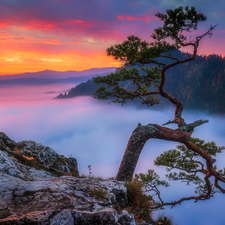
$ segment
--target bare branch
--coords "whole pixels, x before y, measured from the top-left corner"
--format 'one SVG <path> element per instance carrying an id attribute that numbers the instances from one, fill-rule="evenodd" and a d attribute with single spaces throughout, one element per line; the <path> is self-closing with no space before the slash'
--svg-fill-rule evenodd
<path id="1" fill-rule="evenodd" d="M 159 66 L 163 66 L 163 67 L 167 65 L 165 64 L 164 63 L 153 60 L 147 60 L 146 59 L 145 64 L 151 64 L 151 63 L 159 65 Z M 161 57 L 160 55 L 159 57 Z"/>
<path id="2" fill-rule="evenodd" d="M 215 187 L 216 187 L 223 193 L 225 193 L 225 189 L 221 187 L 218 183 L 218 178 L 215 178 L 215 182 L 214 183 Z"/>
<path id="3" fill-rule="evenodd" d="M 184 201 L 192 200 L 196 200 L 194 201 L 196 202 L 200 200 L 204 201 L 205 200 L 209 199 L 211 197 L 212 189 L 209 179 L 209 177 L 212 175 L 208 172 L 204 178 L 207 186 L 207 192 L 204 194 L 202 194 L 198 196 L 194 196 L 186 197 L 182 198 L 177 201 L 170 202 L 157 205 L 158 206 L 153 206 L 152 209 L 155 209 L 160 208 L 167 205 L 171 205 L 173 207 L 171 207 L 172 209 L 175 205 L 180 204 Z"/>
<path id="4" fill-rule="evenodd" d="M 174 123 L 176 123 L 175 120 L 171 121 L 170 120 L 166 123 L 162 124 L 163 126 L 166 125 Z"/>
<path id="5" fill-rule="evenodd" d="M 161 55 L 158 57 L 168 58 L 174 60 L 176 60 L 177 62 L 181 61 L 175 57 L 165 55 Z"/>
<path id="6" fill-rule="evenodd" d="M 205 123 L 209 122 L 209 120 L 198 120 L 194 122 L 189 124 L 185 124 L 184 126 L 178 128 L 177 130 L 184 131 L 188 132 L 193 133 L 195 127 L 199 126 Z"/>
<path id="7" fill-rule="evenodd" d="M 199 44 L 200 40 L 206 36 L 209 35 L 211 38 L 212 34 L 212 30 L 215 29 L 216 26 L 217 28 L 218 24 L 215 25 L 210 27 L 210 28 L 207 32 L 200 36 L 196 37 L 196 43 Z"/>
<path id="8" fill-rule="evenodd" d="M 199 126 L 205 123 L 209 122 L 209 120 L 198 120 L 194 122 L 189 124 L 184 123 L 183 125 L 176 129 L 178 130 L 188 132 L 193 133 L 195 127 Z M 175 120 L 171 121 L 170 120 L 166 123 L 162 124 L 163 126 L 166 125 L 174 123 L 176 123 L 176 121 Z"/>

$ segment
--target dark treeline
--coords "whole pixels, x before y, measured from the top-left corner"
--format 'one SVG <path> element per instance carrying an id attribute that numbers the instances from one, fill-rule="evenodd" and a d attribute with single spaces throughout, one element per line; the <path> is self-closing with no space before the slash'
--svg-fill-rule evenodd
<path id="1" fill-rule="evenodd" d="M 196 60 L 170 68 L 166 75 L 166 79 L 165 90 L 171 94 L 182 102 L 185 108 L 194 109 L 201 109 L 216 113 L 225 113 L 225 59 L 218 55 L 210 55 L 208 56 L 197 56 Z M 56 98 L 68 98 L 87 95 L 92 96 L 94 95 L 96 89 L 103 85 L 98 85 L 94 83 L 93 79 L 74 87 L 67 93 L 58 95 Z M 173 57 L 180 59 L 190 57 L 190 54 L 178 51 L 173 52 Z M 124 87 L 125 85 L 129 88 L 129 84 L 125 82 Z M 163 59 L 164 63 L 167 61 Z"/>

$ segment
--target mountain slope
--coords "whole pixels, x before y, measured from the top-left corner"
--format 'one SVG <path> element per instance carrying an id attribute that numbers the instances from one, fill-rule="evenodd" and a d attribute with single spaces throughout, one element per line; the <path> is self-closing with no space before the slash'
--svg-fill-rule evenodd
<path id="1" fill-rule="evenodd" d="M 171 94 L 182 102 L 185 108 L 196 109 L 200 109 L 207 110 L 211 112 L 225 113 L 225 59 L 220 56 L 216 55 L 211 55 L 207 56 L 197 56 L 196 60 L 170 68 L 166 74 L 166 79 L 165 90 Z M 67 94 L 57 96 L 57 98 L 65 98 L 78 96 L 85 95 L 92 95 L 93 97 L 95 91 L 98 87 L 104 85 L 99 85 L 95 84 L 93 80 L 90 80 L 85 83 L 82 83 L 69 91 Z M 179 58 L 179 59 L 188 57 L 190 55 L 187 53 L 183 53 L 179 51 L 173 52 L 173 56 Z M 128 85 L 128 80 L 124 85 Z"/>

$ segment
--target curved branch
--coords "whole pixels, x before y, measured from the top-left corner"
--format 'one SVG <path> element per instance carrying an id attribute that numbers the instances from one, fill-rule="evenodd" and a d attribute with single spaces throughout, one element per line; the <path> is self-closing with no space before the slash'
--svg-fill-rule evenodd
<path id="1" fill-rule="evenodd" d="M 139 123 L 138 125 L 132 134 L 127 145 L 118 173 L 116 177 L 117 180 L 126 181 L 131 181 L 140 154 L 147 140 L 151 139 L 152 138 L 162 139 L 170 141 L 174 141 L 182 143 L 186 140 L 187 141 L 190 139 L 191 135 L 190 133 L 183 131 L 175 130 L 168 128 L 163 127 L 155 124 L 150 124 L 143 126 Z"/>
<path id="2" fill-rule="evenodd" d="M 155 196 L 156 194 L 158 198 L 162 205 L 163 203 L 163 201 L 160 195 L 160 191 L 158 189 L 156 185 L 147 185 L 149 186 L 145 187 L 145 192 L 144 190 L 145 193 L 149 192 L 153 192 L 151 191 L 155 192 Z"/>
<path id="3" fill-rule="evenodd" d="M 202 39 L 203 38 L 208 35 L 212 36 L 212 31 L 217 25 L 213 26 L 211 26 L 209 30 L 207 32 L 200 36 L 196 37 L 196 41 L 194 43 L 192 42 L 185 43 L 180 40 L 178 36 L 177 35 L 176 39 L 182 47 L 191 46 L 193 46 L 193 52 L 192 56 L 186 59 L 181 60 L 177 60 L 174 62 L 167 65 L 162 68 L 161 75 L 161 81 L 159 85 L 159 87 L 160 95 L 161 95 L 166 98 L 172 103 L 176 106 L 174 118 L 173 122 L 178 124 L 178 127 L 181 127 L 185 125 L 185 122 L 181 115 L 182 115 L 183 107 L 183 106 L 181 103 L 181 102 L 171 95 L 169 93 L 165 92 L 163 88 L 165 83 L 165 72 L 170 68 L 179 64 L 194 60 L 196 58 L 198 46 L 199 46 L 199 43 Z"/>
<path id="4" fill-rule="evenodd" d="M 150 63 L 157 64 L 159 66 L 166 66 L 166 64 L 161 62 L 159 62 L 151 59 L 149 60 L 145 60 L 143 64 L 152 64 Z M 160 55 L 159 57 L 161 57 Z"/>
<path id="5" fill-rule="evenodd" d="M 198 120 L 194 122 L 189 124 L 185 124 L 181 127 L 180 127 L 176 130 L 184 131 L 188 132 L 193 133 L 194 128 L 203 124 L 209 122 L 209 120 Z M 161 125 L 164 125 L 162 126 L 174 123 L 176 123 L 176 121 L 175 120 L 171 121 L 170 120 L 166 123 Z"/>
<path id="6" fill-rule="evenodd" d="M 178 63 L 180 60 L 178 58 L 170 56 L 165 55 L 161 55 L 158 57 L 168 58 L 174 60 L 176 60 Z"/>
<path id="7" fill-rule="evenodd" d="M 207 186 L 207 193 L 199 195 L 200 196 L 194 196 L 186 197 L 182 198 L 177 201 L 170 202 L 166 203 L 163 203 L 159 205 L 152 207 L 152 209 L 155 209 L 160 208 L 167 205 L 172 205 L 172 207 L 171 207 L 172 209 L 175 205 L 180 204 L 182 203 L 180 202 L 191 200 L 195 200 L 196 203 L 199 200 L 205 200 L 210 198 L 211 196 L 212 191 L 212 187 L 210 183 L 209 179 L 211 175 L 209 172 L 208 172 L 204 178 Z"/>
<path id="8" fill-rule="evenodd" d="M 215 178 L 215 182 L 214 183 L 215 187 L 216 187 L 223 193 L 225 193 L 225 189 L 221 187 L 218 183 L 218 178 Z"/>

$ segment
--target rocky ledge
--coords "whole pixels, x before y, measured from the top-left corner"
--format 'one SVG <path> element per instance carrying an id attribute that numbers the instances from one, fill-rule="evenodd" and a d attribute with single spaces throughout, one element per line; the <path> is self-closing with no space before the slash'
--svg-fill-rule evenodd
<path id="1" fill-rule="evenodd" d="M 127 203 L 127 190 L 123 183 L 115 180 L 98 180 L 86 178 L 79 178 L 76 159 L 72 157 L 68 158 L 59 155 L 51 148 L 32 141 L 22 141 L 17 143 L 9 138 L 5 133 L 0 132 L 0 200 L 0 224 L 9 225 L 19 224 L 62 225 L 131 225 L 136 225 L 133 215 L 122 209 L 126 207 Z"/>

